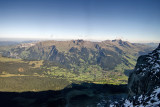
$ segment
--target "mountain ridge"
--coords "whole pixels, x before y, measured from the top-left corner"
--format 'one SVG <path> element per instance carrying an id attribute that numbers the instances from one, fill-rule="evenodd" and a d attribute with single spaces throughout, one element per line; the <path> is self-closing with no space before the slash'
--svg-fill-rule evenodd
<path id="1" fill-rule="evenodd" d="M 121 63 L 122 55 L 129 54 L 136 56 L 141 52 L 150 51 L 151 49 L 152 48 L 148 49 L 148 47 L 144 45 L 135 44 L 120 40 L 114 40 L 110 41 L 108 40 L 100 42 L 95 42 L 80 40 L 73 40 L 69 41 L 45 41 L 41 42 L 31 43 L 27 44 L 29 45 L 28 47 L 24 45 L 19 45 L 16 47 L 11 49 L 10 51 L 4 52 L 3 56 L 11 57 L 15 58 L 19 58 L 27 60 L 47 60 L 56 62 L 66 65 L 66 67 L 70 68 L 72 67 L 68 64 L 74 64 L 78 65 L 80 63 L 85 61 L 86 62 L 90 64 L 96 64 L 96 63 L 105 69 L 108 69 L 111 65 L 111 68 L 113 68 L 112 66 L 116 66 L 116 65 Z M 104 64 L 111 59 L 113 63 L 109 66 L 106 65 L 110 63 Z M 115 56 L 116 58 L 116 59 L 114 58 Z"/>
<path id="2" fill-rule="evenodd" d="M 16 76 L 20 79 L 23 75 L 25 77 L 20 81 L 26 81 L 30 78 L 35 81 L 36 87 L 33 83 L 31 87 L 29 83 L 25 82 L 27 85 L 26 89 L 33 90 L 34 87 L 37 89 L 39 86 L 37 82 L 40 81 L 48 81 L 53 78 L 61 84 L 61 79 L 66 80 L 66 83 L 61 85 L 59 89 L 62 89 L 68 84 L 76 82 L 86 82 L 100 84 L 112 84 L 116 85 L 123 84 L 127 84 L 128 76 L 129 72 L 134 68 L 137 59 L 139 55 L 144 54 L 150 52 L 153 48 L 140 44 L 130 43 L 126 41 L 118 40 L 114 40 L 112 41 L 108 40 L 101 42 L 95 42 L 80 40 L 73 40 L 69 41 L 42 41 L 29 43 L 25 43 L 11 47 L 7 48 L 7 47 L 0 51 L 2 55 L 0 58 L 0 63 L 3 67 L 0 70 L 0 77 L 7 77 L 2 79 L 9 82 L 15 81 L 14 85 L 19 86 L 20 82 L 15 80 Z M 15 86 L 11 84 L 11 86 L 7 88 L 4 83 L 4 87 L 9 90 Z M 24 91 L 23 88 L 19 91 Z M 6 58 L 10 56 L 12 58 Z M 46 87 L 50 87 L 48 84 Z M 46 80 L 42 79 L 46 78 Z M 60 86 L 56 84 L 56 86 Z M 57 89 L 53 87 L 53 89 Z"/>

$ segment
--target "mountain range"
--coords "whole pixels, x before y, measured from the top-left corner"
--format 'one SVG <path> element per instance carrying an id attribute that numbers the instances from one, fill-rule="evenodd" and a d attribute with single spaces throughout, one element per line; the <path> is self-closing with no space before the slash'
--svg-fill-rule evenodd
<path id="1" fill-rule="evenodd" d="M 52 40 L 48 41 L 37 41 L 26 43 L 22 43 L 17 45 L 7 46 L 0 46 L 0 51 L 1 55 L 0 60 L 0 65 L 2 66 L 0 69 L 0 76 L 6 78 L 0 78 L 7 83 L 0 87 L 1 90 L 6 91 L 4 90 L 11 91 L 28 91 L 33 90 L 38 91 L 51 89 L 49 90 L 57 90 L 62 89 L 66 86 L 72 83 L 86 82 L 100 84 L 112 84 L 116 85 L 123 84 L 127 84 L 129 72 L 133 70 L 137 60 L 138 56 L 145 54 L 152 51 L 153 47 L 148 46 L 141 44 L 135 43 L 131 43 L 126 41 L 118 40 L 108 40 L 100 42 L 94 42 L 81 40 L 59 41 L 55 41 Z M 43 88 L 40 86 L 44 85 L 44 81 L 48 83 Z M 26 83 L 25 88 L 20 82 Z M 54 84 L 55 86 L 53 87 L 49 84 Z M 6 84 L 11 84 L 8 86 L 4 85 Z M 62 83 L 63 80 L 67 81 Z M 18 88 L 12 88 L 16 86 Z M 31 83 L 31 81 L 35 81 Z"/>
<path id="2" fill-rule="evenodd" d="M 125 65 L 134 65 L 128 59 L 135 60 L 130 57 L 136 57 L 140 55 L 148 52 L 152 50 L 152 48 L 139 44 L 130 43 L 126 41 L 119 40 L 115 40 L 109 41 L 110 40 L 99 42 L 95 42 L 80 40 L 73 40 L 71 41 L 47 41 L 32 43 L 20 44 L 10 50 L 3 53 L 3 56 L 11 57 L 15 58 L 19 58 L 27 60 L 46 60 L 55 62 L 61 64 L 65 65 L 65 67 L 69 68 L 73 68 L 73 65 L 80 66 L 88 63 L 90 65 L 94 65 L 98 64 L 102 68 L 105 70 L 110 70 L 115 68 L 118 64 L 125 63 Z"/>
<path id="3" fill-rule="evenodd" d="M 136 107 L 143 106 L 149 107 L 154 106 L 160 106 L 160 86 L 159 82 L 160 72 L 160 60 L 159 62 L 160 54 L 160 44 L 154 51 L 152 47 L 141 44 L 126 42 L 128 41 L 116 40 L 110 40 L 99 42 L 95 42 L 80 40 L 73 40 L 71 41 L 44 41 L 24 43 L 18 44 L 11 46 L 0 46 L 0 50 L 1 54 L 0 59 L 0 84 L 1 104 L 7 106 L 11 106 L 11 104 L 7 103 L 8 101 L 12 103 L 17 106 L 41 106 L 45 103 L 45 106 L 65 106 L 67 105 L 72 107 L 81 105 L 86 106 L 92 105 L 93 106 L 114 106 L 118 107 L 125 106 L 123 107 L 134 106 Z M 127 93 L 127 88 L 128 90 L 128 96 Z M 32 92 L 25 92 L 30 91 Z"/>

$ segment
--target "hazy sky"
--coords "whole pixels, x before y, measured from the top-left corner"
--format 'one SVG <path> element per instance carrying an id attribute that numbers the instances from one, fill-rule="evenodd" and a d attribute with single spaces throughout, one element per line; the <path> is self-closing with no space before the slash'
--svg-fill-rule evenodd
<path id="1" fill-rule="evenodd" d="M 62 39 L 82 39 L 80 38 L 89 39 L 95 39 L 100 40 L 121 38 L 122 39 L 132 41 L 160 41 L 160 0 L 0 0 L 0 38 L 8 38 L 6 37 L 15 38 L 49 38 L 53 39 L 57 38 Z"/>

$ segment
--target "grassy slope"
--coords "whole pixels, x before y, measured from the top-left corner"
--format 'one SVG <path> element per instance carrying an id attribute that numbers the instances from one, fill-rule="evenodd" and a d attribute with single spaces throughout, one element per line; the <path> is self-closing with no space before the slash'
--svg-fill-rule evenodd
<path id="1" fill-rule="evenodd" d="M 41 66 L 43 65 L 42 61 L 23 61 L 19 59 L 15 59 L 3 57 L 0 57 L 0 91 L 15 91 L 19 92 L 24 91 L 35 91 L 52 90 L 57 90 L 62 89 L 68 85 L 69 85 L 69 81 L 64 79 L 60 79 L 52 77 L 45 76 L 42 71 L 40 67 Z"/>

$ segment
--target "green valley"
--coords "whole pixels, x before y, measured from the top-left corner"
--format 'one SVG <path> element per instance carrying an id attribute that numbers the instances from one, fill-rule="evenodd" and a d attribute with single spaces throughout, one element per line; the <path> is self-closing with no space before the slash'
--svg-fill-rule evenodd
<path id="1" fill-rule="evenodd" d="M 0 49 L 1 53 L 0 60 L 0 83 L 1 81 L 0 91 L 14 91 L 18 92 L 27 91 L 34 91 L 55 90 L 59 90 L 63 89 L 69 85 L 73 83 L 80 84 L 84 82 L 86 83 L 105 84 L 110 84 L 114 85 L 127 84 L 128 76 L 129 72 L 135 67 L 137 57 L 142 53 L 148 52 L 152 50 L 152 48 L 141 44 L 135 44 L 120 40 L 106 41 L 99 42 L 95 42 L 80 40 L 74 40 L 72 41 L 48 41 L 29 43 L 22 44 L 16 45 L 11 48 L 8 46 L 1 46 Z"/>

